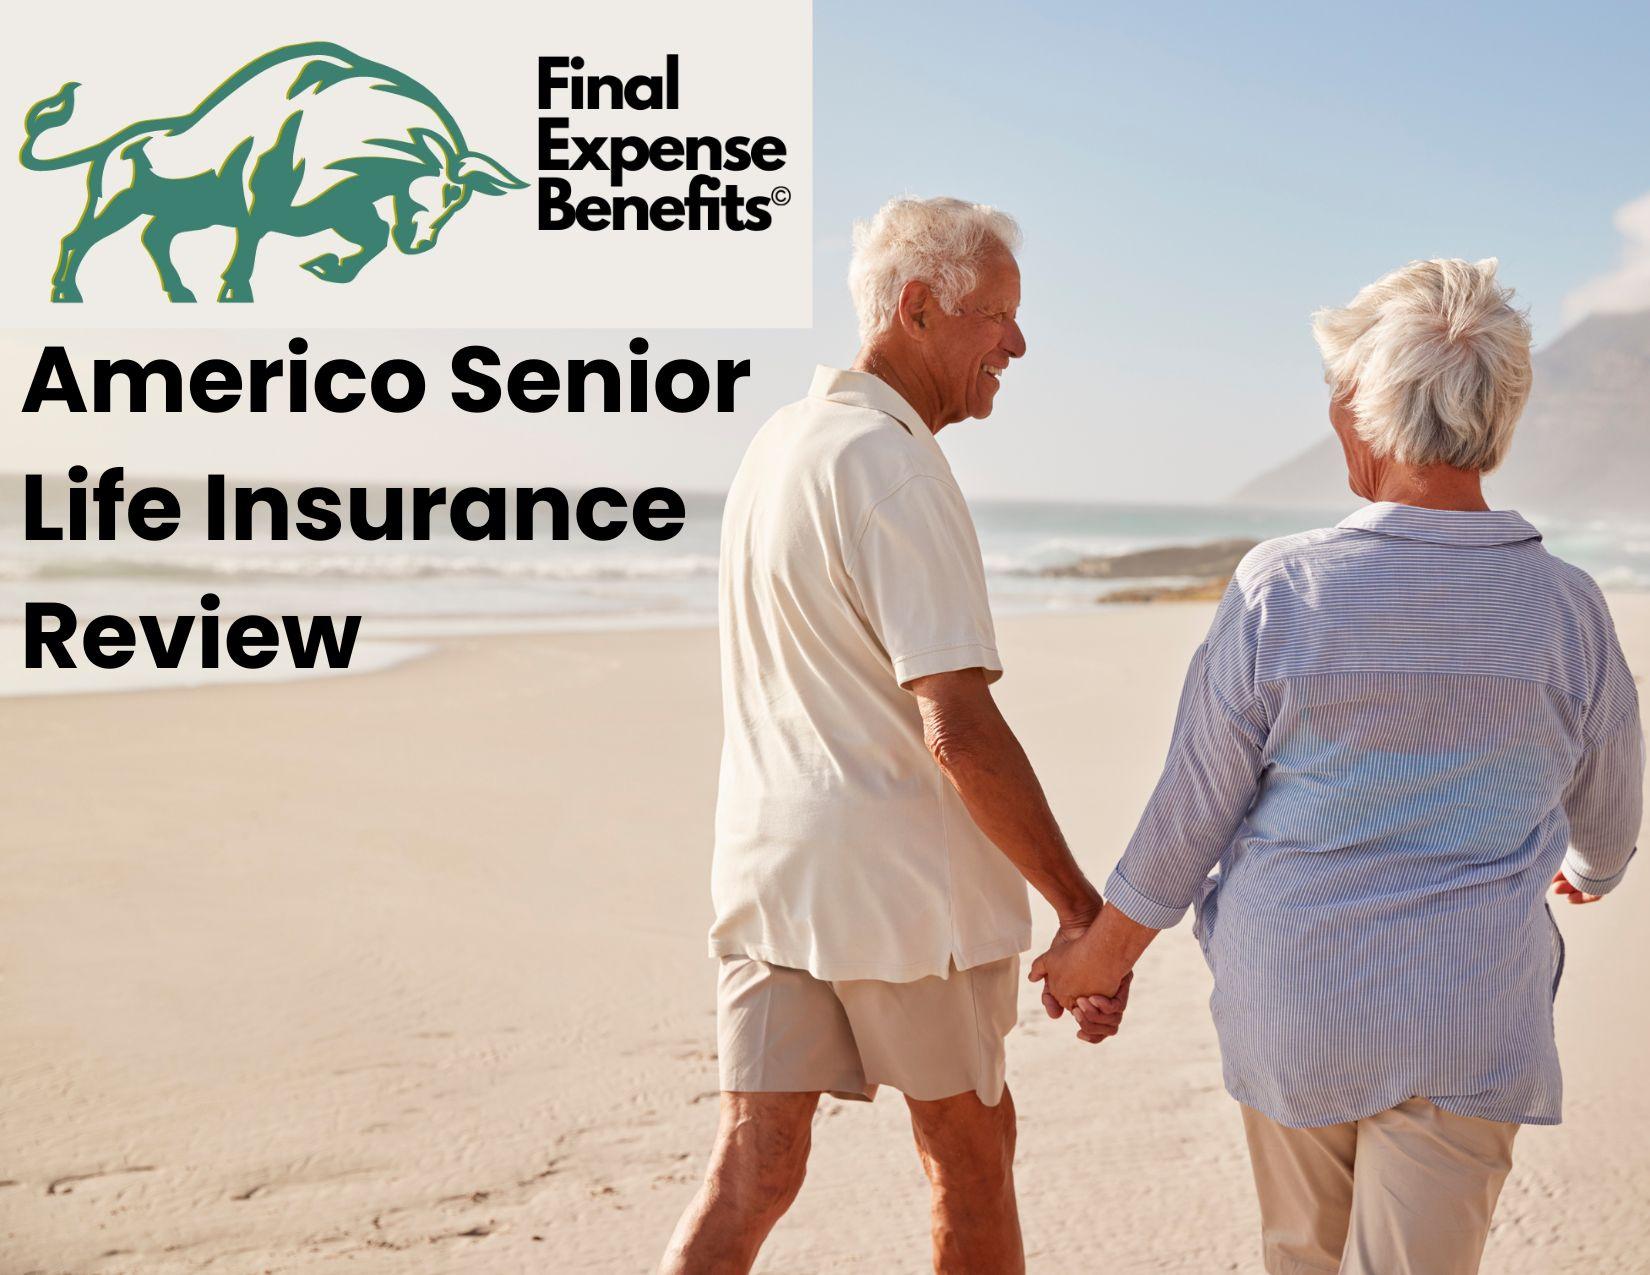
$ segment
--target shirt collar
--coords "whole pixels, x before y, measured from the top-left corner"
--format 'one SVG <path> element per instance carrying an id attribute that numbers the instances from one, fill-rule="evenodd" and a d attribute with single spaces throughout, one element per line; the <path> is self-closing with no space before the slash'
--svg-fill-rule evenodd
<path id="1" fill-rule="evenodd" d="M 1337 526 L 1400 538 L 1462 547 L 1479 547 L 1541 540 L 1541 533 L 1518 513 L 1510 510 L 1470 511 L 1430 509 L 1393 502 L 1376 502 L 1368 505 L 1343 519 Z"/>
<path id="2" fill-rule="evenodd" d="M 914 408 L 897 392 L 883 380 L 871 373 L 837 369 L 822 365 L 816 367 L 809 394 L 813 397 L 872 410 L 893 417 L 914 437 L 937 449 L 937 440 Z"/>

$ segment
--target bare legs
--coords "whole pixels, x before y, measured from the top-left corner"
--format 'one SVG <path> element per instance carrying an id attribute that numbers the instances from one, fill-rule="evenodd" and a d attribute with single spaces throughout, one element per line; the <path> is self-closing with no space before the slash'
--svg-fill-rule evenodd
<path id="1" fill-rule="evenodd" d="M 916 1144 L 932 1189 L 932 1226 L 934 1268 L 941 1275 L 1017 1275 L 1025 1269 L 1013 1176 L 1016 1130 L 1015 1107 L 1006 1087 L 998 1106 L 988 1108 L 972 1091 L 928 1103 L 907 1098 Z"/>
<path id="2" fill-rule="evenodd" d="M 660 1267 L 660 1275 L 742 1275 L 749 1271 L 764 1240 L 800 1191 L 811 1144 L 811 1127 L 819 1093 L 721 1093 L 721 1120 L 704 1183 L 678 1224 Z"/>
<path id="3" fill-rule="evenodd" d="M 704 1183 L 680 1221 L 660 1267 L 660 1275 L 742 1275 L 749 1271 L 764 1240 L 801 1190 L 819 1093 L 722 1093 L 721 1122 Z M 971 1092 L 936 1101 L 907 1100 L 918 1151 L 931 1185 L 934 1265 L 941 1275 L 1015 1275 L 1025 1269 L 1012 1173 L 1015 1138 L 1015 1109 L 1006 1088 L 999 1106 L 987 1107 Z"/>

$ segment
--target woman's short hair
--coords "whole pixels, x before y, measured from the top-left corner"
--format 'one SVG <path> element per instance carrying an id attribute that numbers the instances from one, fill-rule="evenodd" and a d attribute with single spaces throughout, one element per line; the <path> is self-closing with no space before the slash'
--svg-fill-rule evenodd
<path id="1" fill-rule="evenodd" d="M 1377 455 L 1414 465 L 1443 464 L 1466 470 L 1490 471 L 1503 460 L 1531 387 L 1530 330 L 1525 314 L 1512 305 L 1513 292 L 1496 283 L 1497 259 L 1472 263 L 1458 259 L 1417 260 L 1362 289 L 1345 308 L 1320 310 L 1313 315 L 1313 332 L 1325 361 L 1326 377 L 1337 394 L 1349 394 L 1357 431 Z"/>
<path id="2" fill-rule="evenodd" d="M 942 309 L 955 314 L 961 300 L 977 285 L 977 267 L 984 256 L 997 246 L 1014 253 L 1022 242 L 1019 229 L 1012 217 L 989 206 L 946 197 L 927 199 L 900 196 L 884 204 L 870 220 L 857 222 L 853 231 L 853 255 L 849 271 L 849 284 L 863 343 L 892 326 L 904 284 L 914 280 L 928 284 Z"/>

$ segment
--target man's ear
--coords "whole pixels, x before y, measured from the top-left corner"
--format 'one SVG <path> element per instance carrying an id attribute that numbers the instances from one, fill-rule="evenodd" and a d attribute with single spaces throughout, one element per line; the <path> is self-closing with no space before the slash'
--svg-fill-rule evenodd
<path id="1" fill-rule="evenodd" d="M 916 280 L 906 282 L 902 289 L 897 310 L 897 320 L 902 330 L 915 339 L 924 339 L 935 307 L 933 292 L 926 283 Z"/>

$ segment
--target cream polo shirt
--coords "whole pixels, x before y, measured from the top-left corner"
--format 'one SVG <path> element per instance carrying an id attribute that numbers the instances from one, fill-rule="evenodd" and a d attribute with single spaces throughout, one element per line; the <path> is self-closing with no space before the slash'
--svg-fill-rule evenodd
<path id="1" fill-rule="evenodd" d="M 925 747 L 918 705 L 903 684 L 926 674 L 979 667 L 993 680 L 1001 674 L 978 541 L 966 504 L 934 435 L 901 396 L 872 374 L 819 368 L 807 398 L 778 411 L 757 433 L 731 486 L 722 523 L 719 608 L 725 737 L 720 770 L 712 892 L 717 915 L 709 937 L 712 955 L 745 955 L 831 979 L 912 980 L 998 960 L 1030 946 L 1030 918 L 1025 884 L 1009 860 L 981 833 Z"/>

